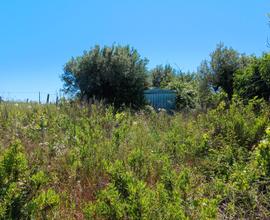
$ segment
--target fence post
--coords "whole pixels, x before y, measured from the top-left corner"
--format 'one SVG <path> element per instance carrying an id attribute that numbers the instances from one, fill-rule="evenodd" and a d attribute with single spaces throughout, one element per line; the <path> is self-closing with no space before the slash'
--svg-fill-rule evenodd
<path id="1" fill-rule="evenodd" d="M 46 103 L 49 104 L 49 96 L 51 95 L 47 94 L 47 98 Z"/>
<path id="2" fill-rule="evenodd" d="M 39 104 L 41 104 L 41 100 L 40 93 L 39 91 Z"/>
<path id="3" fill-rule="evenodd" d="M 57 94 L 56 99 L 56 106 L 58 106 L 59 99 Z"/>

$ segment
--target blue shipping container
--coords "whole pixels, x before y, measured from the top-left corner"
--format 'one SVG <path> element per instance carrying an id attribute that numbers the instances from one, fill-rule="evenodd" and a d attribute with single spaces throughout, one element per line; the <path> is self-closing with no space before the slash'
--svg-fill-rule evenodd
<path id="1" fill-rule="evenodd" d="M 144 91 L 144 95 L 147 102 L 156 109 L 162 108 L 168 110 L 174 110 L 175 108 L 176 96 L 176 92 L 172 90 L 158 89 L 149 89 Z"/>

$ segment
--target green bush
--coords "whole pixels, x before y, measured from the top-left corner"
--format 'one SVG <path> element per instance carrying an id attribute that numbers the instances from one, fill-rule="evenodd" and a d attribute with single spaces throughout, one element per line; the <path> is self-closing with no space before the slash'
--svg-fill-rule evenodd
<path id="1" fill-rule="evenodd" d="M 28 166 L 28 162 L 25 155 L 24 150 L 19 141 L 15 141 L 4 153 L 0 158 L 0 219 L 27 219 L 31 216 L 37 216 L 39 212 L 37 212 L 44 209 L 39 206 L 43 204 L 35 204 L 40 209 L 38 210 L 32 207 L 32 203 L 36 200 L 41 196 L 39 190 L 47 181 L 46 175 L 41 171 L 32 174 Z M 55 205 L 51 203 L 51 207 L 46 207 L 48 213 Z"/>
<path id="2" fill-rule="evenodd" d="M 255 150 L 256 160 L 258 168 L 262 174 L 263 175 L 269 177 L 270 177 L 270 128 L 267 128 L 266 133 L 266 138 L 261 141 L 259 145 Z"/>

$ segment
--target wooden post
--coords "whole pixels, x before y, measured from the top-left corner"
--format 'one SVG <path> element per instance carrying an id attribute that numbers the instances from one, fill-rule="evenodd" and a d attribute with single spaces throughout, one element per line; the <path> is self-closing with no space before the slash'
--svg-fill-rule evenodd
<path id="1" fill-rule="evenodd" d="M 41 100 L 40 93 L 39 91 L 39 104 L 41 104 Z"/>
<path id="2" fill-rule="evenodd" d="M 49 96 L 51 95 L 47 94 L 47 98 L 46 103 L 49 104 Z"/>
<path id="3" fill-rule="evenodd" d="M 59 99 L 57 94 L 56 99 L 56 106 L 58 106 Z"/>

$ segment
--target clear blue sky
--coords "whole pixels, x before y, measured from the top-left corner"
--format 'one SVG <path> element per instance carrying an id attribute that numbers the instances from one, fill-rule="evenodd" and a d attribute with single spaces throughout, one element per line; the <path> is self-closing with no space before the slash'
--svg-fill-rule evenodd
<path id="1" fill-rule="evenodd" d="M 202 60 L 209 57 L 209 53 L 214 50 L 217 43 L 222 42 L 242 52 L 259 55 L 264 51 L 268 51 L 266 44 L 267 38 L 270 34 L 267 15 L 270 11 L 270 2 L 266 0 L 161 0 L 48 0 L 41 1 L 37 0 L 1 0 L 0 10 L 0 95 L 16 99 L 37 99 L 37 93 L 33 94 L 32 92 L 54 93 L 62 87 L 62 83 L 59 77 L 62 72 L 63 65 L 73 56 L 81 55 L 83 51 L 89 49 L 96 44 L 104 45 L 121 44 L 129 44 L 137 49 L 142 56 L 150 59 L 149 68 L 159 64 L 170 64 L 185 71 L 195 71 Z M 2 92 L 21 92 L 7 94 Z"/>

